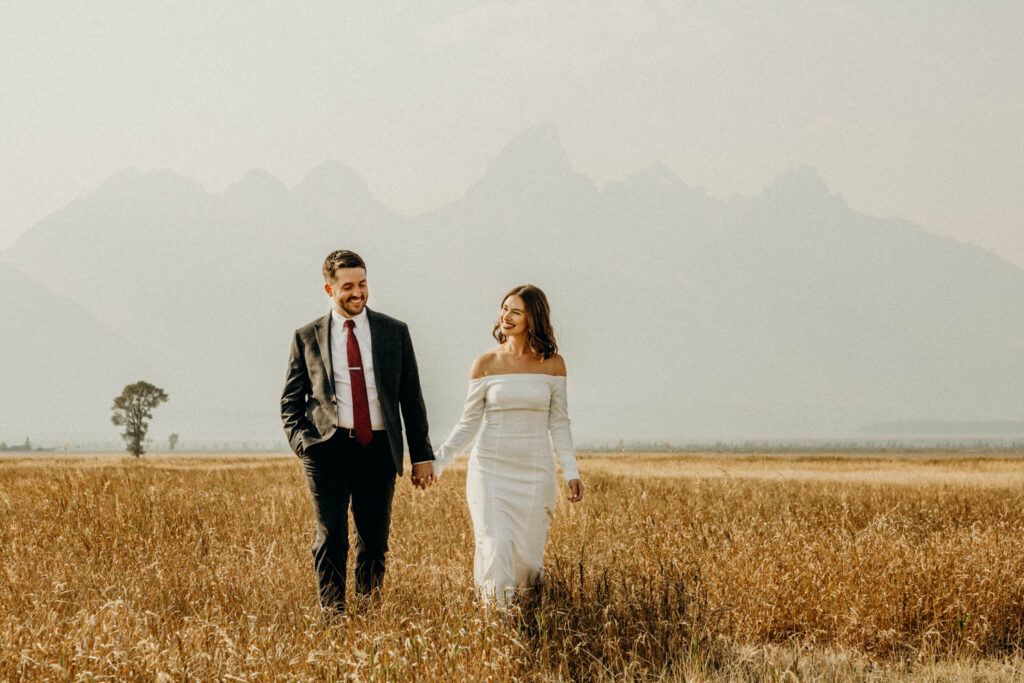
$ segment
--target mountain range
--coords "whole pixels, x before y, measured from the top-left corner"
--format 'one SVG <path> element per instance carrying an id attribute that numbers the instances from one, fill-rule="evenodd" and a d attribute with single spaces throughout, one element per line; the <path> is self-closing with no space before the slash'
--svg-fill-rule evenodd
<path id="1" fill-rule="evenodd" d="M 293 188 L 256 169 L 218 195 L 173 172 L 125 170 L 27 230 L 0 260 L 0 440 L 117 439 L 109 418 L 110 403 L 124 385 L 142 378 L 166 389 L 171 397 L 152 421 L 154 441 L 179 432 L 184 446 L 209 439 L 285 444 L 278 420 L 278 402 L 292 330 L 329 310 L 319 266 L 333 248 L 352 248 L 367 260 L 371 306 L 410 323 L 435 440 L 442 440 L 459 415 L 472 358 L 494 344 L 489 335 L 503 294 L 515 284 L 535 283 L 548 293 L 560 348 L 568 363 L 573 427 L 580 442 L 809 436 L 852 433 L 865 424 L 918 420 L 1022 420 L 1024 400 L 1024 271 L 981 249 L 933 235 L 906 221 L 879 219 L 854 211 L 807 166 L 782 175 L 755 197 L 720 200 L 688 185 L 660 164 L 601 187 L 572 167 L 553 124 L 539 124 L 515 137 L 459 200 L 424 214 L 403 217 L 377 201 L 356 171 L 335 161 L 318 166 Z"/>

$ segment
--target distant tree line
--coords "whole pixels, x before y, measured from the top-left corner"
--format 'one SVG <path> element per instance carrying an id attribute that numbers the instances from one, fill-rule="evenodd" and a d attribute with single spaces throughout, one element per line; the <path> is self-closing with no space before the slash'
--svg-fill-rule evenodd
<path id="1" fill-rule="evenodd" d="M 1018 438 L 1000 439 L 910 439 L 863 440 L 825 439 L 706 441 L 697 441 L 673 444 L 666 442 L 628 441 L 621 439 L 616 443 L 579 443 L 577 448 L 582 451 L 606 453 L 618 452 L 683 453 L 701 452 L 746 453 L 752 451 L 767 452 L 798 452 L 817 453 L 823 450 L 873 452 L 973 449 L 989 449 L 1018 450 L 1024 448 L 1024 441 Z"/>
<path id="2" fill-rule="evenodd" d="M 54 449 L 45 449 L 41 447 L 33 448 L 30 441 L 29 437 L 26 437 L 25 442 L 19 445 L 9 445 L 5 442 L 0 442 L 0 452 L 12 452 L 41 451 L 51 451 Z"/>

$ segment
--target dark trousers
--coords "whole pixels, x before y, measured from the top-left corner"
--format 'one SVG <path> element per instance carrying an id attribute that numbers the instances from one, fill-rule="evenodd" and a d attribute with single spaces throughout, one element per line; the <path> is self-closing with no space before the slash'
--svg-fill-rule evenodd
<path id="1" fill-rule="evenodd" d="M 349 550 L 348 515 L 350 502 L 356 532 L 355 587 L 358 594 L 370 594 L 380 587 L 384 575 L 396 471 L 388 446 L 386 431 L 374 431 L 371 443 L 365 448 L 349 437 L 348 430 L 339 429 L 331 439 L 303 454 L 302 461 L 315 512 L 317 535 L 312 549 L 321 605 L 325 610 L 343 610 L 345 605 L 347 555 Z"/>

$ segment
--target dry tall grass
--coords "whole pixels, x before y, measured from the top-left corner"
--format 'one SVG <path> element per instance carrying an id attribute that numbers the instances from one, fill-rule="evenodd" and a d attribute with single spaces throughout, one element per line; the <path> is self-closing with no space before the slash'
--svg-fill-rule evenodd
<path id="1" fill-rule="evenodd" d="M 388 577 L 379 603 L 352 606 L 349 619 L 328 627 L 319 621 L 311 567 L 312 514 L 299 463 L 293 459 L 192 459 L 183 456 L 132 461 L 114 457 L 0 462 L 0 680 L 179 679 L 267 680 L 638 679 L 776 680 L 827 679 L 1007 680 L 1024 676 L 1024 461 L 1010 459 L 898 460 L 879 458 L 595 457 L 582 460 L 588 500 L 575 507 L 561 501 L 551 528 L 544 593 L 509 614 L 481 609 L 472 596 L 472 530 L 464 498 L 464 469 L 455 468 L 430 492 L 416 492 L 403 480 L 396 495 Z"/>

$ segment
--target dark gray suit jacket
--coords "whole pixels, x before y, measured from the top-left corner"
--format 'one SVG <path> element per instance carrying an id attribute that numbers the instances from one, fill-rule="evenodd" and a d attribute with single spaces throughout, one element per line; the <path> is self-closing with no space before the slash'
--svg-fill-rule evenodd
<path id="1" fill-rule="evenodd" d="M 403 470 L 402 418 L 405 426 L 412 463 L 433 460 L 433 450 L 429 441 L 427 416 L 422 396 L 414 352 L 407 324 L 367 308 L 367 317 L 370 328 L 375 383 L 386 428 L 390 451 L 399 476 Z M 281 416 L 291 448 L 297 454 L 329 439 L 338 430 L 338 415 L 333 379 L 330 339 L 331 317 L 329 313 L 296 331 L 292 343 L 285 384 L 281 399 Z"/>

